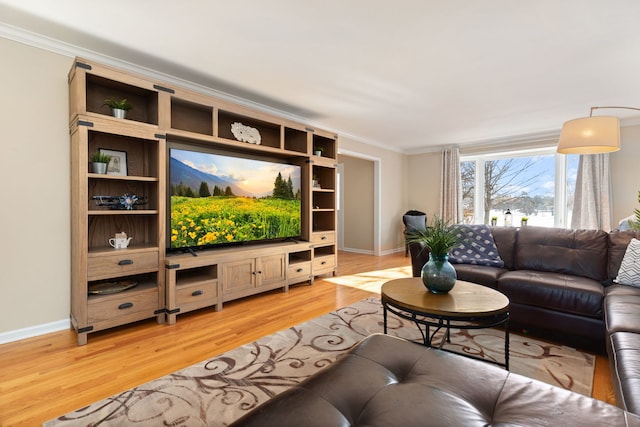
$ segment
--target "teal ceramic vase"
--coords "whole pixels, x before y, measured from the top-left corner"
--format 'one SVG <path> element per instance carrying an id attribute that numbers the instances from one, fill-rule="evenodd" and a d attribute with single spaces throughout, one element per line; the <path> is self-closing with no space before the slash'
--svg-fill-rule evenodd
<path id="1" fill-rule="evenodd" d="M 422 269 L 421 278 L 426 288 L 431 292 L 437 294 L 447 293 L 454 287 L 457 277 L 456 271 L 452 264 L 448 260 L 448 255 L 436 256 L 430 253 L 429 255 L 429 259 Z"/>

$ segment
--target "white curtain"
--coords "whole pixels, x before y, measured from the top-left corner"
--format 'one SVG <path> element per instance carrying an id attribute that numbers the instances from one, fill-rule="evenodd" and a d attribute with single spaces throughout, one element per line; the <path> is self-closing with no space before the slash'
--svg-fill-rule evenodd
<path id="1" fill-rule="evenodd" d="M 580 155 L 576 184 L 571 224 L 572 229 L 600 229 L 608 232 L 611 231 L 610 179 L 609 162 L 609 154 Z"/>
<path id="2" fill-rule="evenodd" d="M 460 171 L 460 157 L 458 148 L 444 149 L 441 156 L 442 161 L 441 186 L 440 217 L 444 220 L 452 224 L 456 224 L 462 222 L 462 191 Z"/>

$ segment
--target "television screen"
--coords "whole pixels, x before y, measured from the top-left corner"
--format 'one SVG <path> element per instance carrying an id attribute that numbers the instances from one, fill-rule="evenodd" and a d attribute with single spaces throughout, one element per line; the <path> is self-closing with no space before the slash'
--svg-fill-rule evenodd
<path id="1" fill-rule="evenodd" d="M 169 148 L 169 178 L 169 235 L 170 249 L 180 249 L 299 237 L 301 233 L 301 166 L 283 163 L 277 160 L 258 160 L 233 154 L 208 152 L 189 148 Z"/>

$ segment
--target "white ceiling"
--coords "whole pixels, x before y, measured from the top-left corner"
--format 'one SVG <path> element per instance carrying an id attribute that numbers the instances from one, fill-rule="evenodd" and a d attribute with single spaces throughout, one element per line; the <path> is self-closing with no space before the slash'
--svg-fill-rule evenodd
<path id="1" fill-rule="evenodd" d="M 0 22 L 205 86 L 273 108 L 351 138 L 405 152 L 415 152 L 436 146 L 495 141 L 539 135 L 557 135 L 564 120 L 588 115 L 590 106 L 613 105 L 640 107 L 640 0 L 544 0 L 528 1 L 500 0 L 332 0 L 312 1 L 290 0 L 253 1 L 243 0 L 120 0 L 98 1 L 74 0 L 0 0 Z M 602 110 L 598 113 L 629 117 L 629 110 Z"/>

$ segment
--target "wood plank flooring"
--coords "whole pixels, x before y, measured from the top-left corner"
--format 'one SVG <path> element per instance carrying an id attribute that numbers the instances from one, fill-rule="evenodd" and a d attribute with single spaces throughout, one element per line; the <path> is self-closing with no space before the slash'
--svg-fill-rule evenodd
<path id="1" fill-rule="evenodd" d="M 89 335 L 88 345 L 77 347 L 75 332 L 63 331 L 16 342 L 0 345 L 0 426 L 39 425 L 43 422 L 119 392 L 175 371 L 282 329 L 295 325 L 373 295 L 379 294 L 379 286 L 370 286 L 368 278 L 384 277 L 382 270 L 410 265 L 410 260 L 401 253 L 382 257 L 340 252 L 338 274 L 341 279 L 339 285 L 329 276 L 325 279 L 317 279 L 313 285 L 296 285 L 287 293 L 278 291 L 227 303 L 221 312 L 206 309 L 178 316 L 176 325 L 160 325 L 150 320 Z M 606 356 L 598 356 L 592 397 L 612 403 L 614 399 Z M 370 272 L 350 280 L 347 276 Z"/>

